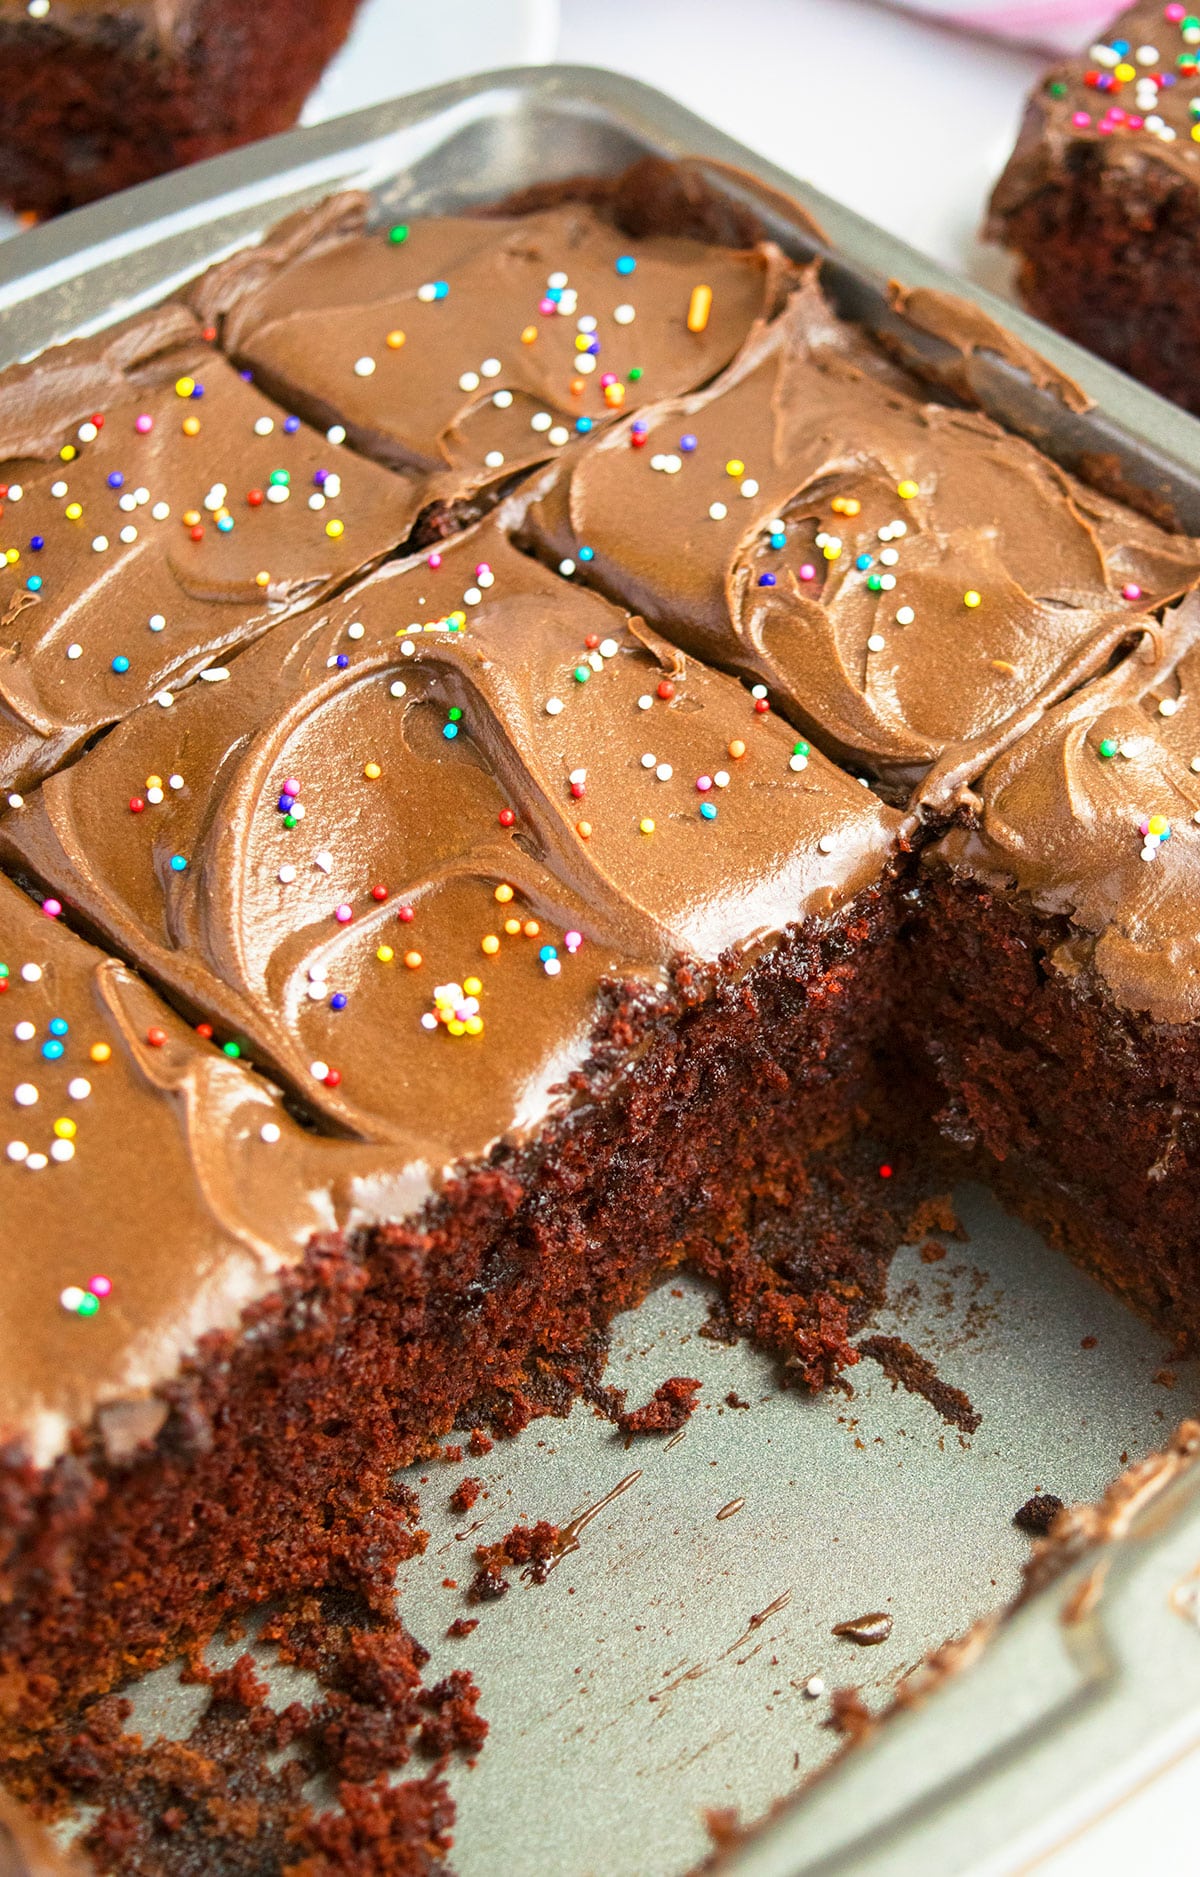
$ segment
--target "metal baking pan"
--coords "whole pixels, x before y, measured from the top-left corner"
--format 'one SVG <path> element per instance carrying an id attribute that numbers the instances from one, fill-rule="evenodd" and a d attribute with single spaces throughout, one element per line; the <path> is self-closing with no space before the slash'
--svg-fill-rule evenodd
<path id="1" fill-rule="evenodd" d="M 489 1542 L 520 1518 L 565 1522 L 596 1506 L 578 1545 L 542 1587 L 518 1583 L 465 1643 L 444 1641 L 476 1539 L 445 1507 L 459 1468 L 415 1468 L 431 1546 L 402 1576 L 405 1618 L 443 1667 L 472 1667 L 493 1732 L 476 1766 L 453 1773 L 459 1812 L 453 1863 L 462 1877 L 517 1870 L 573 1877 L 677 1877 L 710 1850 L 706 1811 L 770 1821 L 728 1857 L 737 1877 L 906 1877 L 1012 1871 L 1200 1740 L 1200 1642 L 1191 1574 L 1200 1564 L 1200 1470 L 1179 1482 L 1112 1552 L 1102 1590 L 1080 1618 L 1074 1573 L 1027 1603 L 977 1662 L 839 1761 L 793 1803 L 776 1805 L 836 1755 L 827 1691 L 852 1685 L 879 1710 L 928 1651 L 1013 1596 L 1028 1548 L 1011 1515 L 1037 1489 L 1089 1500 L 1121 1469 L 1159 1445 L 1200 1393 L 1200 1365 L 1175 1365 L 1166 1386 L 1164 1341 L 975 1189 L 957 1196 L 968 1237 L 936 1262 L 901 1253 L 880 1324 L 929 1355 L 983 1416 L 967 1438 L 865 1361 L 851 1372 L 852 1392 L 811 1400 L 780 1391 L 763 1356 L 698 1337 L 705 1301 L 697 1284 L 675 1280 L 616 1328 L 609 1375 L 637 1400 L 672 1373 L 701 1377 L 703 1405 L 680 1440 L 624 1447 L 587 1409 L 533 1427 L 470 1468 L 487 1481 L 478 1535 Z M 598 70 L 555 66 L 475 77 L 217 159 L 19 236 L 0 248 L 0 363 L 24 356 L 149 303 L 293 209 L 347 184 L 371 188 L 383 214 L 453 211 L 552 176 L 615 171 L 646 151 L 705 159 L 718 186 L 752 199 L 774 237 L 797 256 L 820 252 L 835 301 L 937 375 L 947 350 L 894 312 L 888 281 L 960 292 L 1085 389 L 1094 407 L 1080 413 L 991 351 L 968 362 L 969 394 L 1069 464 L 1100 463 L 1200 533 L 1200 424 L 762 160 L 651 89 Z M 198 1698 L 163 1670 L 135 1690 L 136 1724 L 177 1730 Z M 833 1625 L 873 1609 L 892 1615 L 890 1638 L 869 1649 L 832 1636 Z"/>

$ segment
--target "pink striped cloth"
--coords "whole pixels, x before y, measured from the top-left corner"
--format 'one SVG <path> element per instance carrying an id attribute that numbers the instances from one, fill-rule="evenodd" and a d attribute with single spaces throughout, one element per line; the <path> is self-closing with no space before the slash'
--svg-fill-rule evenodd
<path id="1" fill-rule="evenodd" d="M 1119 10 L 1119 0 L 1098 4 L 1093 0 L 901 0 L 906 7 L 964 29 L 997 36 L 1064 54 L 1083 50 L 1100 35 Z"/>

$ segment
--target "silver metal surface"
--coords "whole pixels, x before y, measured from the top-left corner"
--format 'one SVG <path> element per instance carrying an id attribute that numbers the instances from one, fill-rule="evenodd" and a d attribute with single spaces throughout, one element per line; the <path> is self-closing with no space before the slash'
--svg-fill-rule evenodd
<path id="1" fill-rule="evenodd" d="M 667 1286 L 618 1328 L 608 1375 L 639 1399 L 672 1373 L 703 1379 L 702 1405 L 679 1443 L 622 1442 L 584 1407 L 460 1468 L 426 1467 L 420 1490 L 431 1549 L 402 1578 L 406 1620 L 434 1653 L 433 1670 L 459 1664 L 475 1670 L 493 1733 L 476 1766 L 453 1775 L 460 1811 L 454 1860 L 461 1877 L 515 1870 L 575 1877 L 669 1877 L 706 1852 L 705 1809 L 729 1807 L 756 1819 L 834 1753 L 827 1698 L 803 1692 L 813 1674 L 881 1706 L 924 1653 L 1012 1595 L 1027 1548 L 1010 1517 L 1039 1487 L 1067 1499 L 1094 1497 L 1125 1461 L 1149 1452 L 1198 1401 L 1200 1371 L 1180 1367 L 1173 1391 L 1159 1381 L 1163 1341 L 975 1191 L 961 1200 L 971 1239 L 934 1264 L 903 1253 L 880 1326 L 906 1338 L 971 1397 L 983 1424 L 967 1439 L 865 1362 L 852 1372 L 853 1397 L 781 1394 L 763 1357 L 698 1338 L 704 1298 L 688 1281 Z M 617 169 L 647 149 L 735 166 L 720 185 L 750 196 L 791 252 L 814 251 L 786 196 L 804 203 L 831 240 L 824 275 L 841 308 L 936 363 L 937 345 L 898 322 L 885 291 L 888 278 L 963 292 L 1088 389 L 1098 408 L 1080 418 L 994 356 L 975 361 L 972 386 L 983 404 L 1069 463 L 1107 452 L 1131 482 L 1172 501 L 1182 523 L 1200 532 L 1200 428 L 1194 420 L 765 163 L 653 91 L 603 72 L 555 66 L 465 81 L 218 159 L 20 236 L 0 249 L 0 363 L 143 306 L 295 207 L 350 183 L 374 189 L 383 213 L 456 209 L 547 177 Z M 1103 1597 L 1086 1623 L 1062 1624 L 1063 1587 L 1027 1604 L 980 1663 L 844 1760 L 736 1856 L 738 1877 L 910 1877 L 1000 1870 L 1111 1799 L 1200 1733 L 1200 1635 L 1187 1597 L 1169 1594 L 1200 1561 L 1200 1478 L 1112 1560 Z M 469 1547 L 529 1518 L 563 1523 L 639 1469 L 543 1587 L 518 1582 L 466 1642 L 443 1639 L 471 1571 Z M 175 1726 L 195 1696 L 164 1672 L 138 1690 L 138 1720 Z M 832 1624 L 876 1608 L 894 1616 L 889 1641 L 869 1650 L 831 1636 Z M 451 1519 L 445 1500 L 466 1469 L 487 1481 L 478 1534 Z"/>

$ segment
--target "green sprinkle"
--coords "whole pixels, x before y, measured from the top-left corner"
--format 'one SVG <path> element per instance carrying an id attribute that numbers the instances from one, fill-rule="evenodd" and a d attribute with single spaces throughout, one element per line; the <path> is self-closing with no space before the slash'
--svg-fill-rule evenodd
<path id="1" fill-rule="evenodd" d="M 394 245 L 401 245 L 407 240 L 409 233 L 409 225 L 402 223 L 398 223 L 390 228 L 388 234 L 388 241 Z"/>
<path id="2" fill-rule="evenodd" d="M 241 1055 L 241 1048 L 238 1042 L 230 1040 L 222 1045 L 222 1052 L 231 1059 L 239 1059 Z"/>
<path id="3" fill-rule="evenodd" d="M 635 383 L 640 381 L 643 375 L 643 368 L 636 366 L 630 369 L 628 373 L 628 381 Z"/>
<path id="4" fill-rule="evenodd" d="M 453 722 L 457 722 L 461 721 L 463 714 L 462 710 L 457 707 L 451 707 L 448 712 L 449 721 Z"/>
<path id="5" fill-rule="evenodd" d="M 793 750 L 793 754 L 807 756 L 812 752 L 810 746 L 805 740 L 801 739 L 794 744 Z"/>
<path id="6" fill-rule="evenodd" d="M 296 818 L 293 813 L 288 813 L 283 818 L 283 825 L 288 829 L 294 829 L 298 824 Z"/>
<path id="7" fill-rule="evenodd" d="M 1110 759 L 1117 754 L 1119 746 L 1117 741 L 1112 738 L 1103 738 L 1098 747 L 1098 753 L 1101 759 Z"/>
<path id="8" fill-rule="evenodd" d="M 1056 98 L 1060 98 L 1067 95 L 1067 85 L 1061 81 L 1056 80 L 1050 82 L 1047 88 L 1050 96 Z"/>
<path id="9" fill-rule="evenodd" d="M 84 1317 L 94 1316 L 98 1312 L 100 1305 L 99 1298 L 90 1292 L 86 1292 L 80 1300 L 77 1306 L 77 1314 Z"/>
<path id="10" fill-rule="evenodd" d="M 581 684 L 586 683 L 591 675 L 590 668 L 584 665 L 576 666 L 573 674 L 576 681 Z"/>
<path id="11" fill-rule="evenodd" d="M 290 483 L 290 472 L 284 469 L 275 469 L 270 474 L 270 484 L 276 486 L 288 486 Z"/>

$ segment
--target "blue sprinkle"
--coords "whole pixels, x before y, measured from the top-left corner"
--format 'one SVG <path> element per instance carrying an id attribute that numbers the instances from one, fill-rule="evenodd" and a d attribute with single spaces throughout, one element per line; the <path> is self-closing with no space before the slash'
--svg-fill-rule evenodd
<path id="1" fill-rule="evenodd" d="M 333 994 L 330 1000 L 330 1007 L 337 1012 L 345 1008 L 348 1001 L 347 994 L 340 992 Z"/>
<path id="2" fill-rule="evenodd" d="M 196 382 L 193 386 L 190 396 L 193 399 L 201 399 L 204 395 L 204 384 Z"/>
<path id="3" fill-rule="evenodd" d="M 854 564 L 857 569 L 861 571 L 867 570 L 872 564 L 872 557 L 868 554 L 864 553 L 857 556 Z"/>
<path id="4" fill-rule="evenodd" d="M 29 591 L 36 593 L 40 591 L 43 585 L 43 581 L 41 576 L 34 575 L 28 578 L 26 582 L 26 586 Z"/>
<path id="5" fill-rule="evenodd" d="M 686 453 L 691 453 L 697 448 L 698 440 L 694 434 L 687 433 L 680 437 L 679 444 L 680 449 Z"/>
<path id="6" fill-rule="evenodd" d="M 589 562 L 593 560 L 594 556 L 594 550 L 589 546 L 584 546 L 579 548 L 577 557 L 580 562 Z"/>
<path id="7" fill-rule="evenodd" d="M 786 547 L 787 541 L 786 533 L 778 532 L 770 535 L 770 546 L 776 550 L 781 550 Z"/>
<path id="8" fill-rule="evenodd" d="M 562 289 L 556 288 L 548 288 L 545 296 L 547 300 L 556 305 L 561 304 L 562 294 Z"/>
<path id="9" fill-rule="evenodd" d="M 289 813 L 294 806 L 296 797 L 284 791 L 278 799 L 277 807 L 280 813 Z"/>
<path id="10" fill-rule="evenodd" d="M 30 538 L 29 544 L 31 551 L 38 552 L 42 550 L 45 544 L 43 535 L 35 535 Z"/>
<path id="11" fill-rule="evenodd" d="M 717 816 L 717 809 L 715 805 L 706 802 L 701 804 L 700 809 L 700 813 L 701 817 L 708 821 L 715 820 Z"/>
<path id="12" fill-rule="evenodd" d="M 545 963 L 557 957 L 557 948 L 548 944 L 543 946 L 539 950 L 539 958 L 541 962 Z"/>
<path id="13" fill-rule="evenodd" d="M 171 857 L 170 864 L 171 870 L 180 874 L 187 869 L 188 863 L 186 857 L 181 854 L 176 854 Z"/>
<path id="14" fill-rule="evenodd" d="M 767 572 L 759 575 L 758 585 L 761 587 L 774 587 L 776 584 L 776 577 L 774 573 Z"/>
<path id="15" fill-rule="evenodd" d="M 583 434 L 589 433 L 593 427 L 593 421 L 590 417 L 582 416 L 576 420 L 575 428 L 578 433 Z"/>
<path id="16" fill-rule="evenodd" d="M 447 723 L 443 728 L 443 736 L 448 740 L 454 740 L 458 734 L 458 725 L 455 723 Z"/>
<path id="17" fill-rule="evenodd" d="M 350 662 L 348 654 L 343 653 L 336 654 L 336 666 L 339 670 L 343 670 L 347 668 Z"/>
<path id="18" fill-rule="evenodd" d="M 636 268 L 636 259 L 629 255 L 621 255 L 616 259 L 615 266 L 616 272 L 622 276 L 628 276 L 633 274 Z"/>
<path id="19" fill-rule="evenodd" d="M 65 1036 L 69 1031 L 69 1024 L 67 1020 L 62 1018 L 52 1018 L 49 1023 L 49 1030 L 52 1036 L 59 1037 Z"/>
<path id="20" fill-rule="evenodd" d="M 122 674 L 128 671 L 130 667 L 130 662 L 127 656 L 121 655 L 114 657 L 111 663 L 111 668 L 115 673 Z"/>
<path id="21" fill-rule="evenodd" d="M 1118 53 L 1122 59 L 1128 54 L 1130 47 L 1130 42 L 1123 38 L 1119 39 L 1115 39 L 1110 42 L 1112 50 Z"/>
<path id="22" fill-rule="evenodd" d="M 43 1058 L 49 1061 L 59 1060 L 65 1053 L 65 1045 L 59 1040 L 49 1040 L 41 1046 L 41 1054 Z"/>
<path id="23" fill-rule="evenodd" d="M 584 355 L 589 355 L 594 356 L 598 355 L 600 348 L 600 343 L 598 339 L 593 336 L 591 336 L 586 347 L 584 349 Z"/>
<path id="24" fill-rule="evenodd" d="M 434 287 L 434 296 L 436 300 L 441 300 L 447 298 L 449 291 L 449 284 L 445 281 L 437 281 L 433 283 Z"/>
<path id="25" fill-rule="evenodd" d="M 238 374 L 242 381 L 248 383 L 253 383 L 253 374 L 249 369 L 240 370 Z"/>
<path id="26" fill-rule="evenodd" d="M 294 415 L 289 415 L 284 418 L 283 428 L 286 434 L 294 434 L 300 427 L 300 419 Z"/>
<path id="27" fill-rule="evenodd" d="M 218 531 L 226 534 L 232 531 L 234 526 L 233 516 L 226 516 L 218 517 L 216 524 Z"/>
<path id="28" fill-rule="evenodd" d="M 112 471 L 107 478 L 107 483 L 110 488 L 117 489 L 122 487 L 125 479 L 122 473 L 117 471 Z"/>

